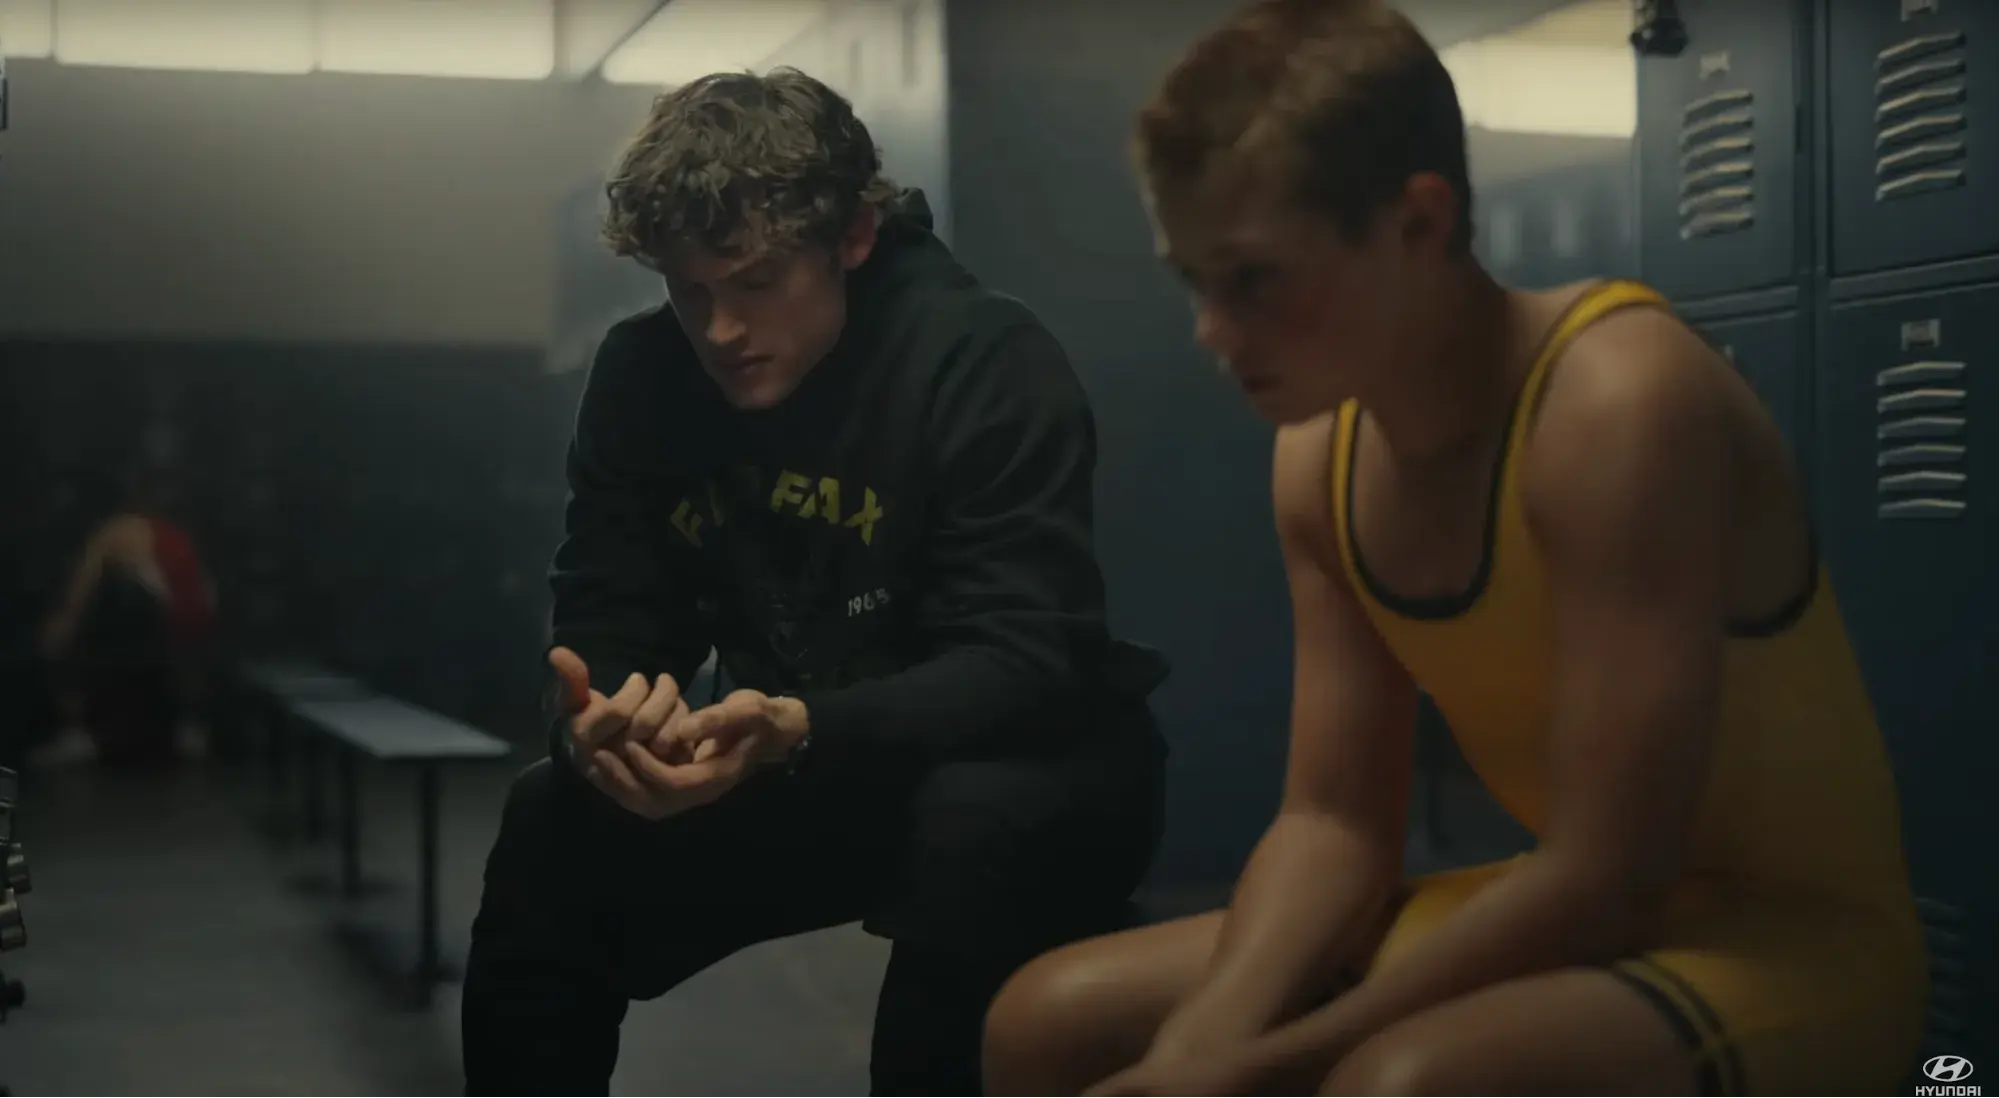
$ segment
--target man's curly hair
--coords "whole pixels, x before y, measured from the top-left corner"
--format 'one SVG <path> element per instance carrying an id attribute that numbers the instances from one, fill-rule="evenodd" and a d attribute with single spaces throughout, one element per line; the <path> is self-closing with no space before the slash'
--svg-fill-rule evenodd
<path id="1" fill-rule="evenodd" d="M 749 72 L 712 74 L 658 96 L 642 129 L 624 151 L 606 186 L 609 207 L 603 225 L 604 240 L 615 253 L 657 267 L 675 246 L 691 244 L 719 255 L 739 256 L 836 243 L 862 207 L 885 208 L 899 192 L 882 174 L 880 152 L 848 100 L 821 82 L 793 68 L 778 68 L 763 76 Z"/>

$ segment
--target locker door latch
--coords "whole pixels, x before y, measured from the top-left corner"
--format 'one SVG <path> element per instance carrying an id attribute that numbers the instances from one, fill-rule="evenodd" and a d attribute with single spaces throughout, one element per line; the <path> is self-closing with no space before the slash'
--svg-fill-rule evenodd
<path id="1" fill-rule="evenodd" d="M 1688 35 L 1683 21 L 1678 13 L 1676 0 L 1634 0 L 1634 28 L 1628 40 L 1640 56 L 1678 57 L 1688 45 Z"/>

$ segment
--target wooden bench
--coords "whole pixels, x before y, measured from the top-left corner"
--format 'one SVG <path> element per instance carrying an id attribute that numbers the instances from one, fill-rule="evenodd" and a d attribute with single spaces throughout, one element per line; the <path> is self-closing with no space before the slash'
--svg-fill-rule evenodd
<path id="1" fill-rule="evenodd" d="M 286 806 L 287 770 L 293 754 L 286 728 L 296 720 L 296 705 L 312 700 L 352 700 L 378 696 L 366 683 L 310 662 L 294 660 L 247 661 L 238 668 L 237 679 L 249 699 L 262 730 L 261 741 L 266 780 L 265 828 L 277 839 L 288 838 L 292 829 Z M 301 769 L 301 818 L 304 837 L 316 840 L 323 832 L 325 815 L 318 772 L 318 754 L 309 738 L 297 745 Z"/>
<path id="2" fill-rule="evenodd" d="M 449 717 L 391 698 L 377 696 L 345 699 L 310 699 L 293 702 L 292 711 L 303 724 L 345 748 L 339 755 L 341 890 L 351 898 L 361 892 L 359 782 L 357 761 L 364 758 L 381 764 L 407 766 L 416 770 L 419 824 L 420 889 L 414 986 L 419 1002 L 427 1003 L 431 986 L 454 976 L 442 958 L 439 937 L 438 884 L 441 786 L 440 769 L 443 765 L 504 759 L 511 753 L 510 744 Z"/>

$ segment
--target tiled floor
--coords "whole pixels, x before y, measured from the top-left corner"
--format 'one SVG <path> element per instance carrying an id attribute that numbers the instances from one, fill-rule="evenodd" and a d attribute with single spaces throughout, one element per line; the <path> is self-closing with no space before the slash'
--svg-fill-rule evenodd
<path id="1" fill-rule="evenodd" d="M 367 866 L 392 886 L 368 901 L 344 907 L 298 889 L 296 879 L 333 868 L 328 846 L 275 849 L 248 824 L 255 790 L 217 770 L 191 769 L 167 778 L 115 779 L 87 771 L 63 771 L 29 787 L 22 810 L 36 888 L 25 898 L 30 947 L 0 956 L 0 968 L 28 984 L 28 1005 L 0 1027 L 0 1081 L 18 1094 L 458 1094 L 455 992 L 448 988 L 424 1014 L 396 1009 L 335 933 L 338 920 L 400 929 L 414 921 L 414 803 L 405 775 L 370 773 Z M 864 1094 L 871 1005 L 887 947 L 850 927 L 746 950 L 660 1001 L 635 1005 L 627 1023 L 614 1094 Z M 476 905 L 479 869 L 510 769 L 457 775 L 446 786 L 444 926 L 463 929 Z M 1451 832 L 1491 834 L 1473 797 L 1445 797 Z M 1414 868 L 1439 861 L 1418 845 Z M 1205 906 L 1184 896 L 1165 901 L 1171 907 Z M 1456 849 L 1453 862 L 1491 853 Z M 772 1055 L 772 1034 L 783 1034 L 783 1055 Z M 462 929 L 446 940 L 462 948 Z"/>
<path id="2" fill-rule="evenodd" d="M 428 1013 L 403 1012 L 341 942 L 339 919 L 400 929 L 414 920 L 415 849 L 413 798 L 397 775 L 373 775 L 367 866 L 393 887 L 347 910 L 295 884 L 333 864 L 325 847 L 278 853 L 249 826 L 244 786 L 217 774 L 194 770 L 167 779 L 117 780 L 86 772 L 63 772 L 28 790 L 23 807 L 35 889 L 22 900 L 31 932 L 29 948 L 0 956 L 0 968 L 28 985 L 28 1006 L 0 1025 L 0 1080 L 18 1094 L 458 1094 L 456 992 L 446 989 Z M 730 959 L 664 1000 L 633 1007 L 615 1094 L 864 1094 L 868 1018 L 886 947 L 850 928 L 771 944 Z M 464 928 L 476 905 L 479 863 L 492 828 L 507 772 L 463 776 L 447 789 L 443 918 L 447 928 Z M 786 1055 L 769 1056 L 768 1033 L 787 1034 Z M 462 931 L 446 939 L 462 949 Z"/>

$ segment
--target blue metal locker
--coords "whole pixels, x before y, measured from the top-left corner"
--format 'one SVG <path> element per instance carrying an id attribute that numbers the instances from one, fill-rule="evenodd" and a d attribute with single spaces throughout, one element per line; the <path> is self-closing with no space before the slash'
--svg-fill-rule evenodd
<path id="1" fill-rule="evenodd" d="M 1999 104 L 1999 5 L 1989 0 L 1833 0 L 1827 29 L 1830 141 L 1831 260 L 1834 273 L 1843 275 L 1923 264 L 1999 251 L 1999 219 L 1990 197 L 1999 185 L 1999 135 L 1987 136 Z"/>
<path id="2" fill-rule="evenodd" d="M 1793 310 L 1779 314 L 1712 322 L 1699 326 L 1751 385 L 1770 412 L 1795 455 L 1802 463 L 1810 454 L 1808 379 L 1804 375 L 1805 318 Z"/>
<path id="3" fill-rule="evenodd" d="M 1999 496 L 1999 387 L 1992 372 L 1999 357 L 1999 284 L 1834 306 L 1828 313 L 1817 397 L 1818 484 L 1825 548 L 1842 608 L 1897 770 L 1911 867 L 1932 933 L 1933 975 L 1932 1039 L 1935 1050 L 1976 1058 L 1998 1042 L 1999 1010 L 1976 990 L 1999 949 L 1999 875 L 1991 872 L 1992 851 L 1999 846 L 1999 815 L 1991 810 L 1999 784 Z"/>
<path id="4" fill-rule="evenodd" d="M 1999 344 L 1999 285 L 1835 306 L 1827 318 L 1826 366 L 1818 378 L 1818 452 L 1829 555 L 1851 580 L 1841 586 L 1847 612 L 1867 656 L 1883 719 L 1921 740 L 1954 728 L 1991 753 L 1999 714 L 1991 672 L 1999 666 L 1999 586 L 1999 541 L 1999 447 L 1978 444 L 1973 436 L 1999 421 L 1999 387 L 1980 377 Z"/>
<path id="5" fill-rule="evenodd" d="M 1676 57 L 1642 56 L 1638 65 L 1641 263 L 1645 279 L 1676 300 L 1700 299 L 1793 281 L 1801 265 L 1798 254 L 1800 173 L 1799 50 L 1804 17 L 1801 6 L 1791 0 L 1681 0 L 1680 9 L 1688 34 L 1688 47 Z"/>

